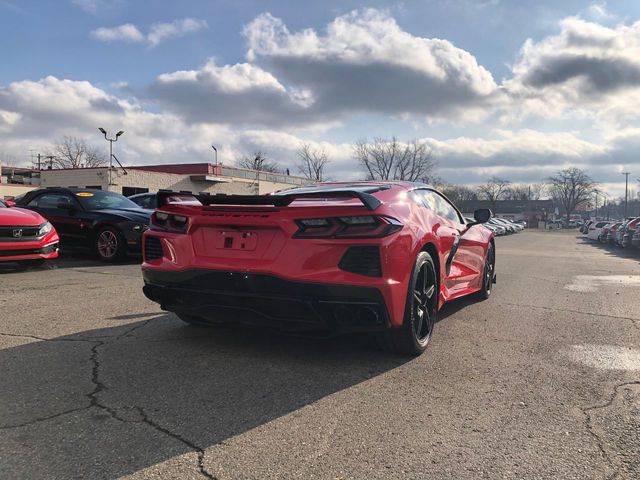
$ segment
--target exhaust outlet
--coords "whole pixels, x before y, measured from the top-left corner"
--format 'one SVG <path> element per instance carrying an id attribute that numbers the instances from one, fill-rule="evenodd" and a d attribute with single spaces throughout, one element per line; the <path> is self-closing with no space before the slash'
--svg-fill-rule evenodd
<path id="1" fill-rule="evenodd" d="M 371 307 L 361 307 L 357 312 L 357 316 L 358 324 L 367 326 L 376 325 L 379 323 L 379 316 L 377 311 Z"/>

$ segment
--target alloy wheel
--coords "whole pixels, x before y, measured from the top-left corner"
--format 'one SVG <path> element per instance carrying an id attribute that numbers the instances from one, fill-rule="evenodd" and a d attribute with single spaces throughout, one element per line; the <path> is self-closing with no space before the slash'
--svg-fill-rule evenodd
<path id="1" fill-rule="evenodd" d="M 437 306 L 436 281 L 435 272 L 431 263 L 425 262 L 420 268 L 414 287 L 413 292 L 412 313 L 413 311 L 413 331 L 418 343 L 423 344 L 427 342 L 433 330 Z"/>
<path id="2" fill-rule="evenodd" d="M 100 232 L 97 242 L 97 248 L 99 253 L 101 257 L 108 259 L 113 258 L 116 254 L 118 252 L 119 242 L 117 235 L 114 231 L 108 229 Z"/>

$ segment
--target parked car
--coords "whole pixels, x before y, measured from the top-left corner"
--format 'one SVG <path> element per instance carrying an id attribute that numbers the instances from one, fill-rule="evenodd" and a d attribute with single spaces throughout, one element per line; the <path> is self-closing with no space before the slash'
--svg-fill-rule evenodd
<path id="1" fill-rule="evenodd" d="M 445 196 L 428 186 L 406 182 L 356 182 L 352 183 L 326 183 L 291 189 L 268 195 L 196 195 L 198 202 L 166 203 L 166 197 L 175 194 L 159 192 L 158 208 L 152 216 L 151 229 L 144 233 L 143 275 L 145 295 L 189 324 L 204 325 L 220 322 L 258 323 L 290 331 L 375 332 L 383 346 L 405 354 L 418 355 L 424 351 L 431 337 L 441 305 L 455 298 L 475 294 L 482 299 L 489 298 L 495 278 L 495 252 L 492 232 L 481 225 L 491 218 L 489 209 L 476 210 L 473 223 L 467 223 L 458 210 Z"/>
<path id="2" fill-rule="evenodd" d="M 99 190 L 72 188 L 48 188 L 28 192 L 19 202 L 19 206 L 39 213 L 53 224 L 60 236 L 60 245 L 62 249 L 80 249 L 93 251 L 102 261 L 115 261 L 127 254 L 140 254 L 142 234 L 148 227 L 151 211 L 142 209 L 136 204 L 120 194 Z"/>
<path id="3" fill-rule="evenodd" d="M 620 238 L 619 243 L 624 248 L 631 246 L 632 238 L 639 226 L 640 220 L 640 216 L 631 220 L 627 221 L 623 228 L 619 234 Z"/>
<path id="4" fill-rule="evenodd" d="M 622 222 L 615 222 L 608 230 L 606 241 L 608 243 L 615 244 L 616 240 L 617 231 L 618 229 L 622 224 Z"/>
<path id="5" fill-rule="evenodd" d="M 132 201 L 137 204 L 141 208 L 154 210 L 157 205 L 157 193 L 141 193 L 127 197 Z M 177 202 L 181 201 L 181 197 L 173 197 L 172 202 Z M 184 193 L 191 193 L 189 192 L 181 192 Z"/>
<path id="6" fill-rule="evenodd" d="M 588 229 L 587 238 L 595 241 L 599 240 L 602 229 L 609 223 L 605 221 L 600 221 L 591 223 Z"/>
<path id="7" fill-rule="evenodd" d="M 609 230 L 616 222 L 607 222 L 602 228 L 599 233 L 598 236 L 597 240 L 601 243 L 606 243 L 607 241 Z"/>
<path id="8" fill-rule="evenodd" d="M 640 247 L 640 225 L 637 225 L 634 233 L 631 239 L 631 245 L 635 247 Z"/>
<path id="9" fill-rule="evenodd" d="M 58 258 L 58 251 L 59 237 L 53 225 L 36 212 L 15 207 L 15 203 L 0 201 L 0 263 L 9 262 L 15 262 L 31 266 L 41 265 L 47 260 Z"/>
<path id="10" fill-rule="evenodd" d="M 487 223 L 483 224 L 484 226 L 490 230 L 497 236 L 501 236 L 506 234 L 506 229 L 503 227 L 495 225 L 492 224 L 487 222 Z M 465 216 L 465 220 L 467 223 L 471 223 L 475 221 L 474 219 Z"/>
<path id="11" fill-rule="evenodd" d="M 499 226 L 505 228 L 508 234 L 515 233 L 517 230 L 515 226 L 511 225 L 508 223 L 501 221 L 501 219 L 495 218 L 491 218 L 489 222 L 491 224 Z"/>

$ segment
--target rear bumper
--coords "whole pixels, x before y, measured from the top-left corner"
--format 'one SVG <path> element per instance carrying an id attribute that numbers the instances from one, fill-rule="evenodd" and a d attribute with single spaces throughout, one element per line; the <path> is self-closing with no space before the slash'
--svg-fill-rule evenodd
<path id="1" fill-rule="evenodd" d="M 339 333 L 358 331 L 378 331 L 389 327 L 389 317 L 383 296 L 377 288 L 373 287 L 312 283 L 286 280 L 272 275 L 221 271 L 204 269 L 191 269 L 175 272 L 152 270 L 143 270 L 145 285 L 142 290 L 149 299 L 160 304 L 163 309 L 178 313 L 197 315 L 208 320 L 262 325 L 288 331 L 327 331 Z"/>

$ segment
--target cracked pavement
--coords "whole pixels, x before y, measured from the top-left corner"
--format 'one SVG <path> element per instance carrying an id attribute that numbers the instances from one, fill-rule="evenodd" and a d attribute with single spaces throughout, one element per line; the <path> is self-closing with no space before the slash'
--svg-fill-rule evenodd
<path id="1" fill-rule="evenodd" d="M 347 337 L 327 340 L 291 337 L 246 328 L 208 329 L 189 327 L 144 298 L 139 268 L 136 264 L 104 265 L 80 258 L 62 258 L 49 268 L 30 270 L 0 269 L 0 471 L 5 478 L 253 479 L 278 478 L 324 479 L 521 478 L 629 479 L 640 477 L 640 366 L 634 364 L 640 353 L 640 288 L 636 283 L 603 283 L 590 293 L 567 289 L 577 276 L 637 275 L 640 271 L 640 251 L 628 252 L 589 243 L 574 232 L 527 232 L 497 239 L 498 284 L 489 302 L 458 301 L 446 306 L 426 354 L 414 360 L 378 351 L 367 337 Z"/>

